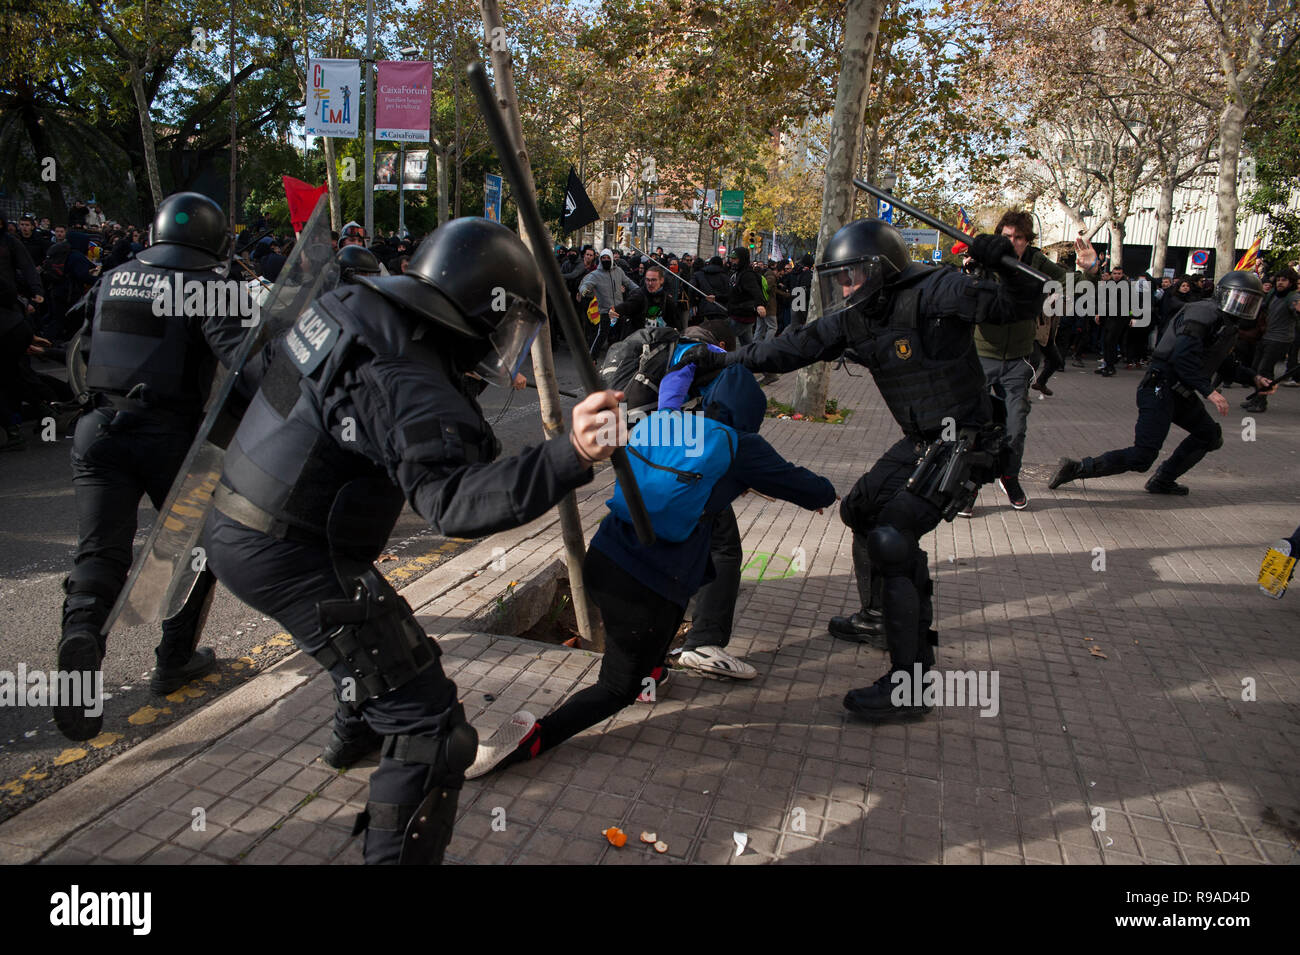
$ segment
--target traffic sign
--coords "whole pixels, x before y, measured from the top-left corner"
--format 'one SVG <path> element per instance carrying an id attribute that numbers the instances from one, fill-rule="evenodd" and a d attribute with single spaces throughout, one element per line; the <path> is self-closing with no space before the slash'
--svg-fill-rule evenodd
<path id="1" fill-rule="evenodd" d="M 942 261 L 942 252 L 939 248 L 935 248 L 932 253 L 932 257 L 933 261 L 937 263 Z"/>
<path id="2" fill-rule="evenodd" d="M 893 208 L 892 204 L 881 200 L 878 207 L 879 211 L 879 217 L 882 221 L 892 224 L 893 218 Z"/>
<path id="3" fill-rule="evenodd" d="M 899 229 L 905 242 L 912 245 L 926 245 L 939 246 L 939 233 L 937 229 Z"/>
<path id="4" fill-rule="evenodd" d="M 740 190 L 723 190 L 721 196 L 721 218 L 726 221 L 738 222 L 743 220 L 744 192 Z"/>
<path id="5" fill-rule="evenodd" d="M 724 244 L 719 244 L 717 247 L 717 253 L 724 256 L 727 252 L 727 246 Z"/>
<path id="6" fill-rule="evenodd" d="M 1209 250 L 1195 250 L 1191 256 L 1191 264 L 1198 267 L 1203 267 L 1208 263 L 1209 257 Z"/>
<path id="7" fill-rule="evenodd" d="M 722 225 L 722 220 L 720 216 L 716 215 L 709 216 L 709 224 L 712 230 L 717 231 L 721 229 Z"/>

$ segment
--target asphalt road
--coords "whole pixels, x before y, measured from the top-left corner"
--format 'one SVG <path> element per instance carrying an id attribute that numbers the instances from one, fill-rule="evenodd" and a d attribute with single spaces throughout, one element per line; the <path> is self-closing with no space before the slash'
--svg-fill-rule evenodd
<path id="1" fill-rule="evenodd" d="M 202 639 L 216 650 L 220 667 L 198 689 L 194 684 L 164 699 L 150 694 L 147 680 L 159 634 L 151 628 L 133 628 L 113 635 L 104 665 L 104 734 L 88 743 L 72 743 L 59 734 L 47 708 L 0 704 L 0 822 L 173 722 L 180 720 L 294 651 L 291 642 L 276 623 L 254 612 L 219 586 Z M 77 536 L 68 437 L 42 443 L 27 425 L 28 448 L 0 455 L 0 671 L 53 670 L 63 596 L 61 582 L 71 567 Z M 408 506 L 394 530 L 380 568 L 403 587 L 471 543 L 438 537 Z M 532 388 L 514 393 L 490 387 L 481 398 L 484 411 L 508 454 L 541 439 L 537 394 Z M 566 350 L 555 355 L 560 389 L 576 393 L 581 389 Z M 146 498 L 140 506 L 137 548 L 142 544 L 156 515 Z M 576 402 L 562 398 L 566 410 Z M 46 364 L 37 370 L 54 373 Z"/>

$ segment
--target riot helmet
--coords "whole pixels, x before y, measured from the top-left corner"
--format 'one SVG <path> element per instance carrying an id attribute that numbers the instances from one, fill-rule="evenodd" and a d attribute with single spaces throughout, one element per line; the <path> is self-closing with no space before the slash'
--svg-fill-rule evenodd
<path id="1" fill-rule="evenodd" d="M 206 196 L 193 192 L 180 192 L 167 197 L 160 204 L 149 230 L 150 245 L 135 255 L 137 260 L 148 266 L 181 270 L 213 268 L 224 261 L 232 245 L 225 215 L 218 204 Z"/>
<path id="2" fill-rule="evenodd" d="M 462 372 L 472 372 L 494 384 L 508 386 L 547 316 L 540 306 L 544 283 L 533 257 L 518 236 L 505 226 L 482 217 L 457 218 L 435 229 L 417 248 L 404 274 L 384 277 L 357 276 L 354 280 L 442 328 L 453 332 L 465 347 L 456 351 L 464 357 Z"/>
<path id="3" fill-rule="evenodd" d="M 1226 273 L 1218 282 L 1215 293 L 1215 300 L 1220 312 L 1233 317 L 1239 326 L 1250 327 L 1255 319 L 1264 295 L 1262 282 L 1253 271 L 1239 270 Z"/>
<path id="4" fill-rule="evenodd" d="M 367 239 L 366 231 L 364 227 L 355 221 L 350 221 L 344 226 L 340 236 L 339 243 L 340 247 L 352 244 L 364 246 Z"/>
<path id="5" fill-rule="evenodd" d="M 349 245 L 340 248 L 335 257 L 340 269 L 340 281 L 352 283 L 357 274 L 370 275 L 381 275 L 381 263 L 374 253 L 358 245 Z"/>
<path id="6" fill-rule="evenodd" d="M 820 289 L 823 317 L 870 301 L 911 264 L 906 244 L 896 227 L 877 219 L 860 219 L 845 225 L 832 236 L 824 250 L 822 263 L 815 268 Z"/>

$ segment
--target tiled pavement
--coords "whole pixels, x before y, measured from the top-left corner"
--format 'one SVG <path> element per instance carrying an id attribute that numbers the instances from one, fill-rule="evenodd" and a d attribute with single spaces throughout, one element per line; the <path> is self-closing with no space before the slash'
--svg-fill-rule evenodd
<path id="1" fill-rule="evenodd" d="M 1252 582 L 1264 546 L 1300 523 L 1300 392 L 1284 391 L 1256 421 L 1255 441 L 1242 440 L 1241 389 L 1227 392 L 1235 411 L 1225 422 L 1225 447 L 1191 473 L 1189 499 L 1153 498 L 1133 474 L 1047 492 L 1044 480 L 1058 454 L 1100 452 L 1130 437 L 1138 371 L 1107 380 L 1070 368 L 1055 379 L 1056 398 L 1034 402 L 1026 460 L 1027 511 L 1015 513 L 988 487 L 972 520 L 944 525 L 925 542 L 936 576 L 941 668 L 998 671 L 999 713 L 983 718 L 974 707 L 940 709 L 920 723 L 874 727 L 852 721 L 839 706 L 843 693 L 884 673 L 885 653 L 829 639 L 824 623 L 854 600 L 849 535 L 839 520 L 750 495 L 736 504 L 747 552 L 761 553 L 747 565 L 733 646 L 760 670 L 754 683 L 732 684 L 677 673 L 660 701 L 636 706 L 533 763 L 466 784 L 450 861 L 477 863 L 977 863 L 1295 862 L 1300 839 L 1297 594 L 1272 602 Z M 368 768 L 337 774 L 315 762 L 332 710 L 325 677 L 316 675 L 191 756 L 161 765 L 155 778 L 44 853 L 44 861 L 128 863 L 358 863 L 361 847 L 348 830 L 364 799 Z M 543 714 L 572 689 L 595 679 L 596 655 L 465 630 L 467 617 L 556 556 L 558 535 L 549 518 L 480 546 L 458 561 L 461 579 L 430 576 L 404 591 L 442 645 L 472 719 L 486 734 L 521 705 Z M 831 393 L 856 412 L 842 427 L 769 420 L 763 433 L 784 454 L 830 476 L 842 494 L 895 435 L 869 379 L 837 372 Z M 610 477 L 606 470 L 579 500 L 589 535 L 602 513 Z M 630 834 L 628 846 L 615 850 L 600 833 L 613 824 Z M 653 830 L 670 848 L 659 856 L 636 837 Z M 22 814 L 0 828 L 0 840 L 22 835 Z M 491 570 L 492 547 L 505 547 L 508 571 Z M 282 665 L 311 675 L 315 664 L 299 655 Z M 788 399 L 793 375 L 768 390 Z M 1243 680 L 1254 684 L 1255 700 L 1243 701 Z M 745 851 L 737 857 L 735 833 L 747 835 Z"/>

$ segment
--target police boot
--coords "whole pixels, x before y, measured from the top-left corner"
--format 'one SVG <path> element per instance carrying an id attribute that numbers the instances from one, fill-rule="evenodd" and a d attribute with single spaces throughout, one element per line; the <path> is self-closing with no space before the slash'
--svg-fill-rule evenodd
<path id="1" fill-rule="evenodd" d="M 340 702 L 337 706 L 331 736 L 320 756 L 322 762 L 334 769 L 346 769 L 378 750 L 384 738 L 369 726 L 356 709 L 349 704 Z"/>
<path id="2" fill-rule="evenodd" d="M 843 706 L 856 716 L 871 722 L 889 722 L 915 720 L 927 715 L 933 708 L 923 703 L 924 684 L 919 680 L 930 668 L 919 662 L 911 668 L 892 669 L 874 683 L 866 687 L 849 691 L 843 699 Z"/>
<path id="3" fill-rule="evenodd" d="M 364 855 L 366 864 L 439 865 L 452 836 L 459 794 L 468 768 L 476 760 L 478 735 L 466 719 L 461 703 L 451 706 L 438 732 L 429 735 L 385 736 L 381 765 L 371 779 L 371 797 L 352 832 L 365 832 Z M 417 801 L 403 801 L 409 792 Z"/>
<path id="4" fill-rule="evenodd" d="M 1189 494 L 1189 487 L 1172 480 L 1162 477 L 1158 472 L 1146 482 L 1145 488 L 1149 493 L 1167 495 L 1184 496 Z"/>
<path id="5" fill-rule="evenodd" d="M 828 631 L 833 636 L 861 643 L 867 643 L 881 647 L 885 646 L 883 616 L 882 611 L 864 607 L 862 610 L 849 616 L 833 616 L 828 625 Z"/>
<path id="6" fill-rule="evenodd" d="M 196 578 L 182 608 L 162 623 L 163 636 L 155 652 L 157 664 L 150 678 L 150 690 L 157 695 L 166 695 L 175 692 L 188 683 L 209 673 L 215 668 L 216 660 L 214 651 L 208 647 L 197 647 L 215 592 L 215 577 L 205 569 Z"/>
<path id="7" fill-rule="evenodd" d="M 57 650 L 57 669 L 59 677 L 51 688 L 53 717 L 60 732 L 70 740 L 83 741 L 91 739 L 101 733 L 103 699 L 101 666 L 106 648 L 106 640 L 99 631 L 111 610 L 111 604 L 106 595 L 83 591 L 69 592 L 64 604 L 61 638 Z M 70 582 L 65 579 L 64 588 L 68 588 Z"/>

